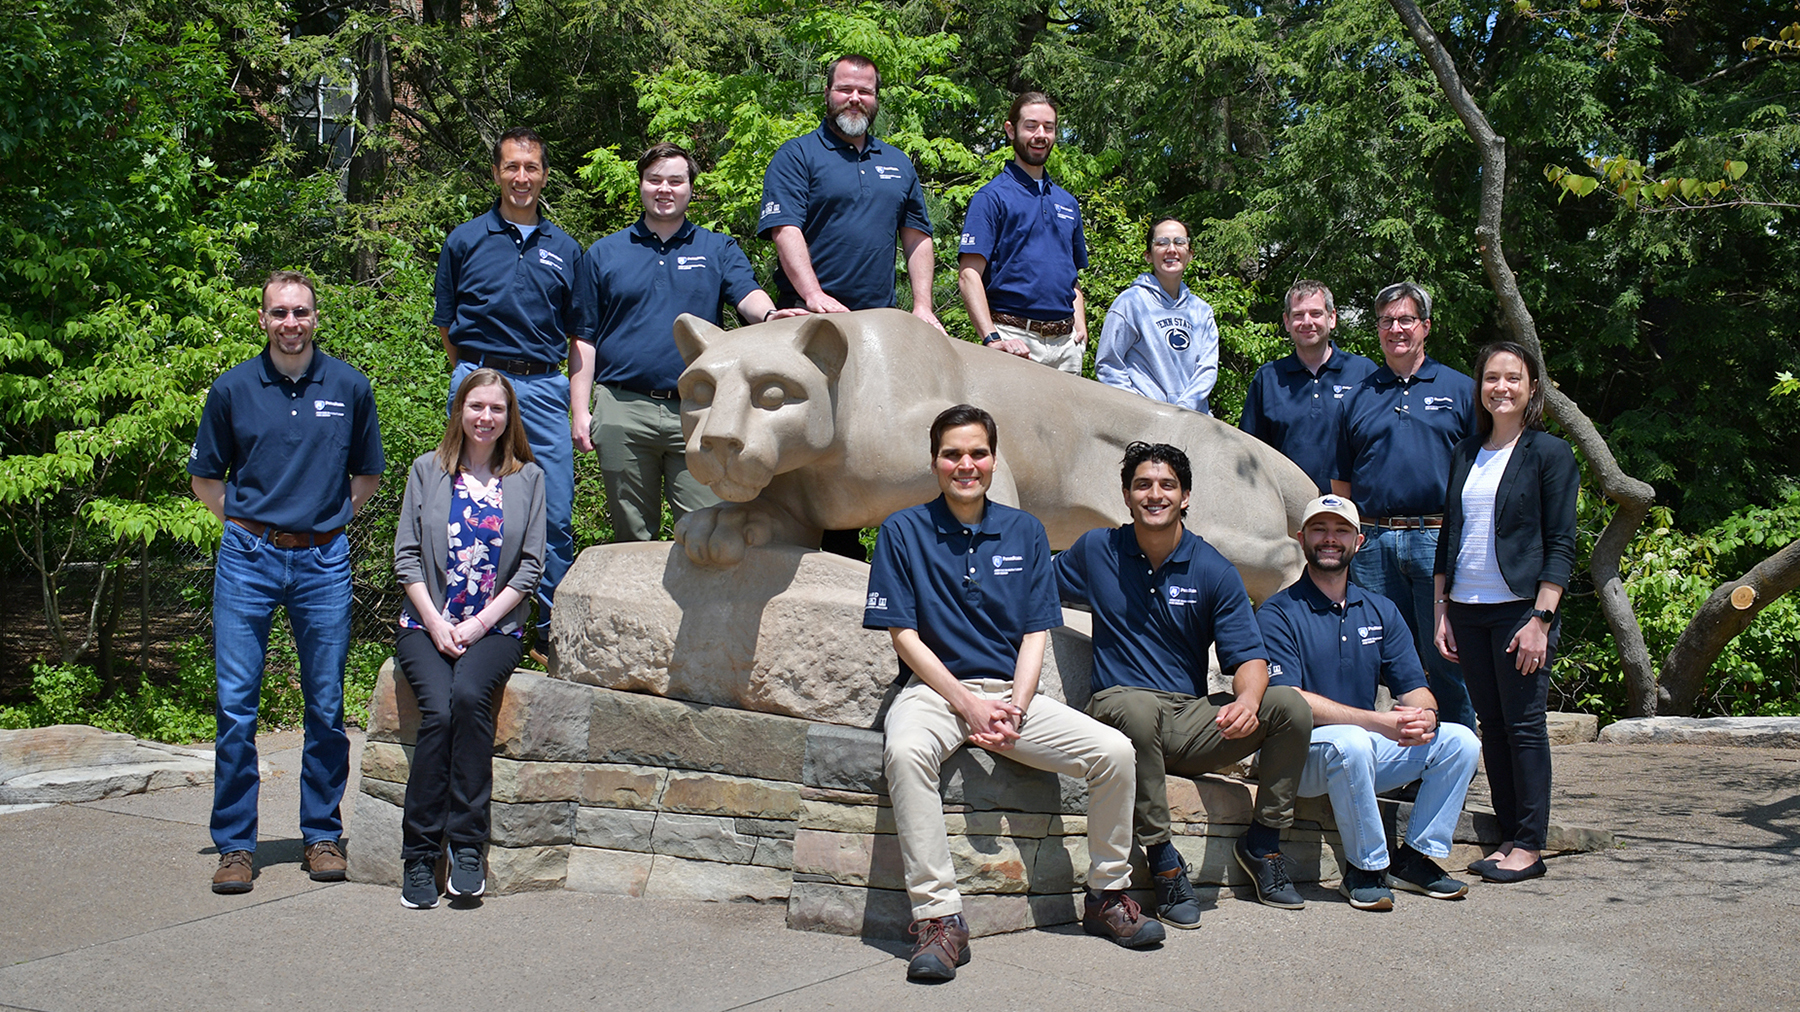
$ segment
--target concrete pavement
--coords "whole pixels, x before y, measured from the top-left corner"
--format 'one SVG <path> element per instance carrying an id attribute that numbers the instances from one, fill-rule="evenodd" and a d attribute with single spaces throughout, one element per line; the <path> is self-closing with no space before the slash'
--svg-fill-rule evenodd
<path id="1" fill-rule="evenodd" d="M 497 897 L 473 907 L 406 911 L 392 888 L 311 882 L 301 871 L 297 819 L 298 734 L 262 738 L 272 772 L 265 782 L 256 890 L 243 897 L 215 897 L 206 886 L 215 860 L 206 832 L 210 787 L 0 814 L 0 1008 L 180 1010 L 331 1007 L 388 1010 L 462 1008 L 689 1010 L 891 1008 L 918 1002 L 945 1009 L 1132 1006 L 1210 1009 L 1753 1009 L 1793 1007 L 1800 844 L 1800 751 L 1676 746 L 1575 745 L 1557 748 L 1555 821 L 1615 830 L 1624 845 L 1617 851 L 1552 858 L 1548 878 L 1514 886 L 1473 884 L 1468 900 L 1447 903 L 1401 893 L 1392 914 L 1354 912 L 1327 888 L 1305 887 L 1308 909 L 1288 913 L 1206 889 L 1201 929 L 1172 934 L 1160 951 L 1128 952 L 1069 928 L 979 939 L 957 981 L 925 991 L 904 981 L 900 946 L 786 930 L 783 906 L 725 905 L 549 893 Z"/>

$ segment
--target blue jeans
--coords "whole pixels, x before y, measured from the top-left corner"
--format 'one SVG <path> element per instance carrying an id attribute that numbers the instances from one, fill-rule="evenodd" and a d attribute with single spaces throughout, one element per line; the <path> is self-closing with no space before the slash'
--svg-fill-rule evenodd
<path id="1" fill-rule="evenodd" d="M 1460 667 L 1441 656 L 1434 643 L 1433 575 L 1439 530 L 1435 529 L 1398 530 L 1365 525 L 1361 528 L 1366 541 L 1351 563 L 1350 578 L 1364 590 L 1387 597 L 1397 605 L 1410 630 L 1444 723 L 1456 723 L 1474 729 L 1477 720 Z"/>
<path id="2" fill-rule="evenodd" d="M 545 475 L 546 523 L 546 555 L 543 574 L 536 591 L 538 629 L 546 633 L 551 619 L 555 588 L 571 566 L 574 558 L 572 519 L 574 484 L 569 380 L 561 370 L 534 376 L 504 374 L 513 387 L 518 403 L 518 412 L 534 457 Z M 447 407 L 453 406 L 457 388 L 477 367 L 464 359 L 453 370 Z M 540 647 L 548 641 L 540 635 Z"/>
<path id="3" fill-rule="evenodd" d="M 1422 854 L 1440 859 L 1448 856 L 1468 786 L 1481 751 L 1474 732 L 1461 724 L 1443 723 L 1430 745 L 1403 746 L 1381 735 L 1352 725 L 1320 725 L 1313 728 L 1309 755 L 1300 780 L 1299 794 L 1304 797 L 1329 796 L 1346 858 L 1354 866 L 1369 871 L 1383 870 L 1391 863 L 1376 795 L 1421 780 L 1408 826 L 1407 843 Z"/>
<path id="4" fill-rule="evenodd" d="M 352 596 L 348 538 L 340 536 L 323 546 L 291 549 L 277 548 L 227 521 L 215 568 L 214 601 L 215 668 L 218 694 L 214 800 L 210 833 L 220 853 L 256 849 L 259 781 L 255 734 L 267 646 L 275 608 L 285 604 L 297 649 L 305 708 L 301 779 L 300 823 L 304 844 L 338 840 L 342 831 L 340 805 L 347 781 L 349 748 L 343 722 L 343 679 L 349 644 Z"/>

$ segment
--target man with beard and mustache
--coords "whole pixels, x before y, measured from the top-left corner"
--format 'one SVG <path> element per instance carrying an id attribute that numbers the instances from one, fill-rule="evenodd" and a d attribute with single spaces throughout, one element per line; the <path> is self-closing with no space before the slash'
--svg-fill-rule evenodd
<path id="1" fill-rule="evenodd" d="M 1349 582 L 1349 565 L 1363 542 L 1357 508 L 1348 498 L 1329 494 L 1309 502 L 1297 537 L 1308 564 L 1298 581 L 1264 601 L 1257 615 L 1270 660 L 1270 685 L 1296 687 L 1313 710 L 1311 747 L 1300 780 L 1300 796 L 1328 795 L 1348 863 L 1339 890 L 1357 909 L 1388 910 L 1394 905 L 1390 887 L 1443 900 L 1465 896 L 1466 885 L 1446 875 L 1433 859 L 1447 857 L 1466 791 L 1478 761 L 1479 743 L 1468 726 L 1439 722 L 1436 702 L 1396 604 Z M 1420 781 L 1404 844 L 1390 857 L 1376 795 Z M 1375 710 L 1379 685 L 1385 684 L 1397 703 L 1390 711 Z"/>
<path id="2" fill-rule="evenodd" d="M 786 141 L 773 156 L 765 175 L 758 236 L 773 241 L 777 249 L 776 307 L 786 309 L 799 307 L 815 313 L 833 313 L 895 306 L 895 240 L 903 251 L 912 297 L 912 315 L 943 331 L 933 309 L 934 245 L 918 173 L 906 155 L 870 133 L 879 109 L 880 71 L 868 57 L 850 53 L 831 62 L 826 74 L 826 117 L 815 132 Z M 820 545 L 826 551 L 863 561 L 866 555 L 856 530 L 827 530 Z"/>
<path id="3" fill-rule="evenodd" d="M 1091 529 L 1054 560 L 1062 600 L 1091 608 L 1093 616 L 1093 692 L 1086 713 L 1122 731 L 1134 744 L 1136 761 L 1135 834 L 1153 876 L 1159 919 L 1175 928 L 1198 928 L 1200 911 L 1187 862 L 1172 843 L 1166 775 L 1194 777 L 1229 766 L 1261 749 L 1254 823 L 1234 844 L 1235 859 L 1250 877 L 1261 903 L 1291 910 L 1305 906 L 1288 875 L 1279 835 L 1292 824 L 1301 770 L 1306 760 L 1311 727 L 1310 710 L 1295 688 L 1269 686 L 1268 665 L 1248 593 L 1239 573 L 1217 550 L 1182 525 L 1191 495 L 1192 469 L 1185 451 L 1171 445 L 1134 442 L 1126 448 L 1121 471 L 1124 500 L 1133 522 L 1123 527 Z M 1231 676 L 1233 700 L 1217 706 L 1208 696 L 1209 649 L 1215 649 L 1220 668 Z"/>
<path id="4" fill-rule="evenodd" d="M 1076 284 L 1077 274 L 1088 262 L 1079 203 L 1069 192 L 1056 186 L 1044 167 L 1057 139 L 1057 109 L 1047 94 L 1033 91 L 1020 94 L 1011 105 L 1003 130 L 1016 156 L 970 202 L 960 243 L 958 284 L 972 323 L 985 345 L 1080 375 L 1088 334 L 1084 296 Z"/>

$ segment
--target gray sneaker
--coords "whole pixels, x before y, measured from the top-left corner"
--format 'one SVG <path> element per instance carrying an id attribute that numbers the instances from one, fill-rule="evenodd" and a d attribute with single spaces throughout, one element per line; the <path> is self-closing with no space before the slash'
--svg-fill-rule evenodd
<path id="1" fill-rule="evenodd" d="M 1172 874 L 1152 874 L 1157 903 L 1157 918 L 1166 925 L 1181 929 L 1194 929 L 1200 926 L 1200 909 L 1191 880 L 1192 868 L 1184 860 L 1182 866 Z"/>
<path id="2" fill-rule="evenodd" d="M 1384 872 L 1364 870 L 1348 864 L 1338 890 L 1355 909 L 1387 912 L 1393 908 L 1393 895 L 1383 883 Z"/>
<path id="3" fill-rule="evenodd" d="M 1385 881 L 1389 887 L 1440 899 L 1460 899 L 1466 895 L 1468 888 L 1466 884 L 1449 876 L 1432 860 L 1408 845 L 1400 848 L 1387 870 Z"/>
<path id="4" fill-rule="evenodd" d="M 403 869 L 401 903 L 409 909 L 431 909 L 437 905 L 439 895 L 435 879 L 434 862 L 432 858 L 416 858 L 405 861 Z"/>
<path id="5" fill-rule="evenodd" d="M 450 896 L 468 898 L 483 896 L 485 890 L 485 869 L 483 856 L 480 847 L 469 845 L 452 845 L 450 849 L 450 867 L 446 890 Z"/>

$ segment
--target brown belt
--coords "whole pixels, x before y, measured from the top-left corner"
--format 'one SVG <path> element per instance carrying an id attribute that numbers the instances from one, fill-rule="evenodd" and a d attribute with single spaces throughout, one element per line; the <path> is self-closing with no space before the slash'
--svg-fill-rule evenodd
<path id="1" fill-rule="evenodd" d="M 1443 521 L 1443 514 L 1434 515 L 1377 517 L 1366 518 L 1364 522 L 1370 525 L 1390 529 L 1432 529 L 1441 528 Z"/>
<path id="2" fill-rule="evenodd" d="M 1039 321 L 994 311 L 991 316 L 996 323 L 1037 333 L 1047 336 L 1057 336 L 1069 334 L 1073 329 L 1073 316 L 1051 321 Z"/>
<path id="3" fill-rule="evenodd" d="M 344 531 L 343 527 L 324 532 L 289 532 L 276 530 L 271 526 L 257 521 L 238 518 L 227 518 L 230 522 L 278 548 L 291 549 L 306 547 L 318 547 L 329 543 Z"/>

